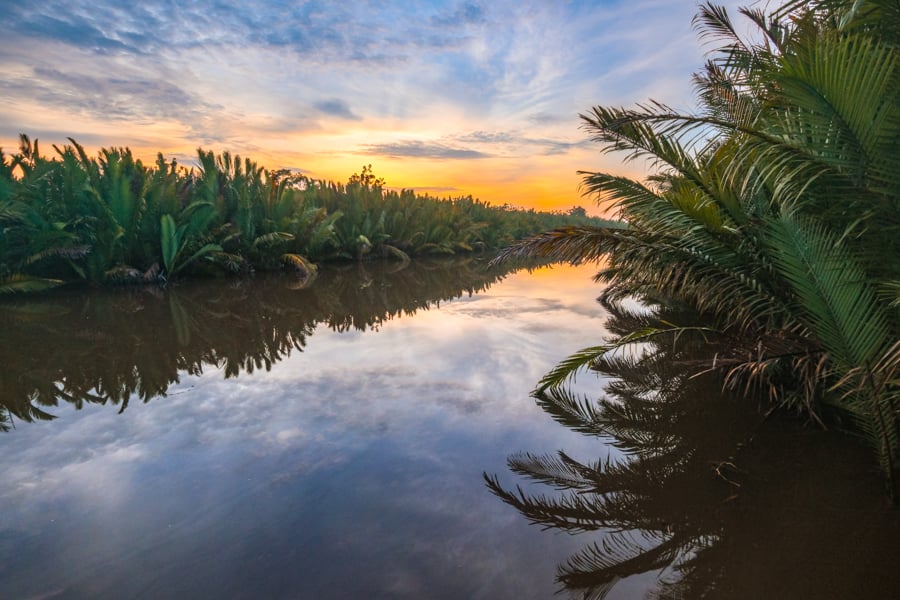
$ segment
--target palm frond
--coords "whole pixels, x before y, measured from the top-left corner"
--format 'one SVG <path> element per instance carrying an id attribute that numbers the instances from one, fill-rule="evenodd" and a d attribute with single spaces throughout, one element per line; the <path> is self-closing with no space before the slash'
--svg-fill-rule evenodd
<path id="1" fill-rule="evenodd" d="M 585 397 L 577 397 L 568 390 L 560 386 L 552 386 L 545 389 L 536 391 L 532 394 L 539 406 L 556 421 L 571 430 L 585 434 L 599 436 L 606 435 L 606 431 L 602 423 L 602 414 L 594 403 Z"/>
<path id="2" fill-rule="evenodd" d="M 0 294 L 29 293 L 44 291 L 64 284 L 63 280 L 38 277 L 22 274 L 13 274 L 0 279 Z"/>
<path id="3" fill-rule="evenodd" d="M 569 589 L 578 590 L 587 589 L 591 590 L 591 597 L 601 600 L 612 590 L 613 585 L 623 578 L 634 575 L 660 570 L 672 563 L 680 551 L 685 550 L 674 536 L 655 536 L 648 532 L 632 532 L 622 531 L 608 534 L 598 543 L 592 544 L 570 558 L 558 568 L 557 579 Z"/>
<path id="4" fill-rule="evenodd" d="M 568 226 L 535 235 L 513 244 L 500 252 L 490 263 L 495 265 L 507 260 L 518 258 L 545 258 L 560 261 L 576 263 L 598 261 L 607 253 L 623 230 L 610 228 L 575 226 Z"/>

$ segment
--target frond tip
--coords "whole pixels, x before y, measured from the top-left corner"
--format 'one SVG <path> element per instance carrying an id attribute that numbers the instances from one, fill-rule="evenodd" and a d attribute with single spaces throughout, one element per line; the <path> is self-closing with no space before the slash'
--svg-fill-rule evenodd
<path id="1" fill-rule="evenodd" d="M 625 229 L 612 227 L 580 226 L 568 226 L 558 228 L 529 237 L 515 243 L 500 252 L 496 258 L 490 262 L 492 266 L 511 259 L 522 258 L 546 258 L 563 262 L 577 263 L 598 261 L 609 252 L 616 237 L 622 233 Z"/>

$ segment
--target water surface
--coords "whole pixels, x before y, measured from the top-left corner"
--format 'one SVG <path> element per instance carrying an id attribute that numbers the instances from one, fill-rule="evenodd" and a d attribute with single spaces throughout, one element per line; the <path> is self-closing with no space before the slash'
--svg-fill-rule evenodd
<path id="1" fill-rule="evenodd" d="M 184 284 L 163 291 L 131 289 L 64 293 L 0 305 L 0 398 L 4 407 L 0 447 L 4 465 L 0 493 L 0 598 L 549 598 L 559 591 L 578 598 L 705 597 L 895 597 L 898 513 L 888 508 L 866 451 L 783 421 L 760 421 L 756 408 L 723 396 L 714 382 L 688 377 L 669 360 L 651 369 L 583 375 L 568 396 L 536 401 L 528 395 L 540 377 L 569 352 L 602 341 L 608 316 L 597 302 L 592 268 L 559 266 L 513 272 L 489 271 L 481 261 L 417 262 L 402 270 L 389 263 L 326 269 L 308 289 L 288 277 Z M 618 401 L 640 398 L 620 439 L 577 418 L 570 408 L 602 398 Z M 532 508 L 505 504 L 485 486 L 484 473 L 513 498 L 588 499 L 560 517 L 580 526 L 539 528 Z M 646 459 L 610 503 L 577 480 L 634 458 Z M 548 478 L 556 451 L 563 449 L 578 477 Z M 665 408 L 654 400 L 677 399 Z"/>
<path id="2" fill-rule="evenodd" d="M 483 263 L 420 263 L 391 274 L 392 265 L 353 265 L 324 272 L 310 289 L 294 289 L 289 279 L 191 283 L 164 290 L 122 290 L 52 295 L 46 302 L 6 303 L 3 309 L 2 394 L 12 414 L 11 430 L 0 435 L 4 467 L 0 503 L 0 597 L 118 598 L 547 597 L 553 593 L 555 562 L 577 548 L 575 539 L 540 534 L 485 490 L 481 471 L 502 469 L 507 454 L 537 441 L 553 446 L 578 440 L 544 417 L 527 392 L 564 351 L 602 333 L 602 312 L 594 301 L 589 270 L 562 268 L 503 275 L 485 270 Z"/>

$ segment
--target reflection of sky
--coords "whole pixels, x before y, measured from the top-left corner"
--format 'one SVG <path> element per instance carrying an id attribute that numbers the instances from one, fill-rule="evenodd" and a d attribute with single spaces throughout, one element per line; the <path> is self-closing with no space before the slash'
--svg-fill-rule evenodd
<path id="1" fill-rule="evenodd" d="M 504 474 L 506 456 L 517 451 L 551 452 L 561 448 L 590 457 L 597 447 L 553 423 L 527 395 L 540 376 L 568 353 L 600 340 L 603 320 L 589 268 L 555 268 L 538 276 L 516 273 L 486 292 L 385 323 L 378 332 L 338 334 L 320 326 L 305 349 L 271 368 L 227 380 L 214 368 L 198 376 L 184 376 L 166 397 L 132 405 L 120 416 L 114 407 L 90 406 L 79 412 L 59 409 L 57 421 L 22 425 L 0 438 L 0 452 L 6 458 L 0 500 L 0 597 L 283 597 L 548 597 L 556 563 L 584 545 L 584 540 L 539 532 L 488 493 L 480 480 L 482 471 Z"/>
<path id="2" fill-rule="evenodd" d="M 621 168 L 617 159 L 601 157 L 580 128 L 577 116 L 597 104 L 630 105 L 652 98 L 685 109 L 693 102 L 689 74 L 701 68 L 706 50 L 690 27 L 697 3 L 666 0 L 596 0 L 565 2 L 534 0 L 457 0 L 358 2 L 216 0 L 120 2 L 111 0 L 44 0 L 40 2 L 3 2 L 0 40 L 0 147 L 14 150 L 19 132 L 43 139 L 47 152 L 70 136 L 90 148 L 128 145 L 152 160 L 158 150 L 191 162 L 197 146 L 253 157 L 269 168 L 298 168 L 315 177 L 342 180 L 369 162 L 392 185 L 456 195 L 472 194 L 492 203 L 567 208 L 579 202 L 577 169 Z M 732 9 L 747 2 L 723 1 Z"/>

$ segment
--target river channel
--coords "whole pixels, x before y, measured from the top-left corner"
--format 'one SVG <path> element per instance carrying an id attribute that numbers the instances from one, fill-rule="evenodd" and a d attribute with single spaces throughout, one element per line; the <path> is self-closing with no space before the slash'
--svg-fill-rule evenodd
<path id="1" fill-rule="evenodd" d="M 678 373 L 665 364 L 650 372 L 584 373 L 566 394 L 535 399 L 531 393 L 541 376 L 573 351 L 603 342 L 609 316 L 599 304 L 591 265 L 491 269 L 480 259 L 342 265 L 325 268 L 310 286 L 289 277 L 189 282 L 158 288 L 62 291 L 35 298 L 2 299 L 0 314 L 0 599 L 152 598 L 553 598 L 793 598 L 893 598 L 900 590 L 900 519 L 885 497 L 877 469 L 865 448 L 798 422 L 760 416 L 757 406 L 722 395 L 715 382 Z M 600 398 L 637 407 L 612 435 L 578 411 Z M 598 493 L 602 473 L 616 488 Z M 639 464 L 609 475 L 610 465 Z"/>

